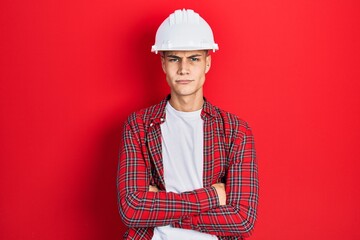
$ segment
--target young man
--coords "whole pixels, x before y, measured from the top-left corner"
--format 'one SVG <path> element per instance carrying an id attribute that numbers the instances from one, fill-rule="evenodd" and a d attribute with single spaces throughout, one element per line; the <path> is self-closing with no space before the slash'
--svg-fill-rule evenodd
<path id="1" fill-rule="evenodd" d="M 153 52 L 160 52 L 162 67 L 171 90 L 169 96 L 157 105 L 144 109 L 130 115 L 124 126 L 123 139 L 120 154 L 118 177 L 119 210 L 123 221 L 129 228 L 125 235 L 124 239 L 168 239 L 172 240 L 231 239 L 242 239 L 250 234 L 255 222 L 258 197 L 258 184 L 253 135 L 247 123 L 235 116 L 212 105 L 203 97 L 203 88 L 205 77 L 211 66 L 211 56 L 207 51 L 217 49 L 210 26 L 198 14 L 191 10 L 177 10 L 164 21 L 157 31 L 155 44 L 152 49 Z"/>

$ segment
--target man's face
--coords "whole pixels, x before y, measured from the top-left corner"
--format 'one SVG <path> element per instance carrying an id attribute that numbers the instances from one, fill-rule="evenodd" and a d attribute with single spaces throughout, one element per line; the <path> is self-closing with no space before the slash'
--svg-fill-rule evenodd
<path id="1" fill-rule="evenodd" d="M 209 71 L 211 63 L 211 57 L 206 51 L 202 50 L 198 50 L 196 51 L 167 51 L 162 53 L 161 62 L 162 60 L 162 67 L 166 75 L 166 79 L 171 89 L 172 96 L 176 95 L 178 97 L 188 96 L 200 94 L 202 95 L 203 87 L 205 80 L 205 74 Z"/>

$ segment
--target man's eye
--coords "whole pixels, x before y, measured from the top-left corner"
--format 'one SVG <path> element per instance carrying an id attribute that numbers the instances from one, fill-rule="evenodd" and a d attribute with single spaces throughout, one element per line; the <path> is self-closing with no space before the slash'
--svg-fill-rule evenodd
<path id="1" fill-rule="evenodd" d="M 178 59 L 174 58 L 171 58 L 170 57 L 169 62 L 178 62 Z"/>
<path id="2" fill-rule="evenodd" d="M 201 60 L 200 59 L 196 57 L 192 57 L 191 60 L 191 61 L 195 61 L 194 62 Z"/>

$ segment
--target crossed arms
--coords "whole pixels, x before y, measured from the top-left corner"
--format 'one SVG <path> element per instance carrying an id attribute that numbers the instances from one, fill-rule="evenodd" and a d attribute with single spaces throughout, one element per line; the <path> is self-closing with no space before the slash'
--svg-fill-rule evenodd
<path id="1" fill-rule="evenodd" d="M 146 162 L 144 148 L 139 132 L 129 122 L 124 125 L 123 140 L 121 148 L 118 175 L 119 210 L 124 223 L 129 227 L 135 228 L 142 227 L 153 227 L 169 225 L 185 229 L 191 229 L 219 236 L 249 236 L 254 226 L 258 197 L 258 185 L 253 136 L 250 129 L 246 126 L 240 135 L 236 137 L 228 156 L 229 163 L 224 183 L 215 183 L 211 186 L 182 193 L 167 192 L 150 185 L 151 173 L 149 163 Z"/>

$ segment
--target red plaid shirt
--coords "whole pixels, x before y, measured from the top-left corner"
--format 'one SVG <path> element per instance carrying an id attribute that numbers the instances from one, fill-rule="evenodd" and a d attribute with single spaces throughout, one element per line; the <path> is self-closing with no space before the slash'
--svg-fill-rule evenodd
<path id="1" fill-rule="evenodd" d="M 129 228 L 123 239 L 152 239 L 154 227 L 168 225 L 185 229 L 191 229 L 215 235 L 222 239 L 241 239 L 249 235 L 255 223 L 258 198 L 258 182 L 253 135 L 247 123 L 237 117 L 214 106 L 205 100 L 201 116 L 204 121 L 204 157 L 203 188 L 181 193 L 166 192 L 165 188 L 162 158 L 161 133 L 160 124 L 165 121 L 165 107 L 169 97 L 158 104 L 130 115 L 124 127 L 117 181 L 119 210 L 123 221 Z M 227 202 L 225 206 L 220 206 L 216 190 L 211 185 L 222 181 L 226 185 Z M 149 192 L 149 185 L 155 185 L 159 188 L 160 192 Z"/>

